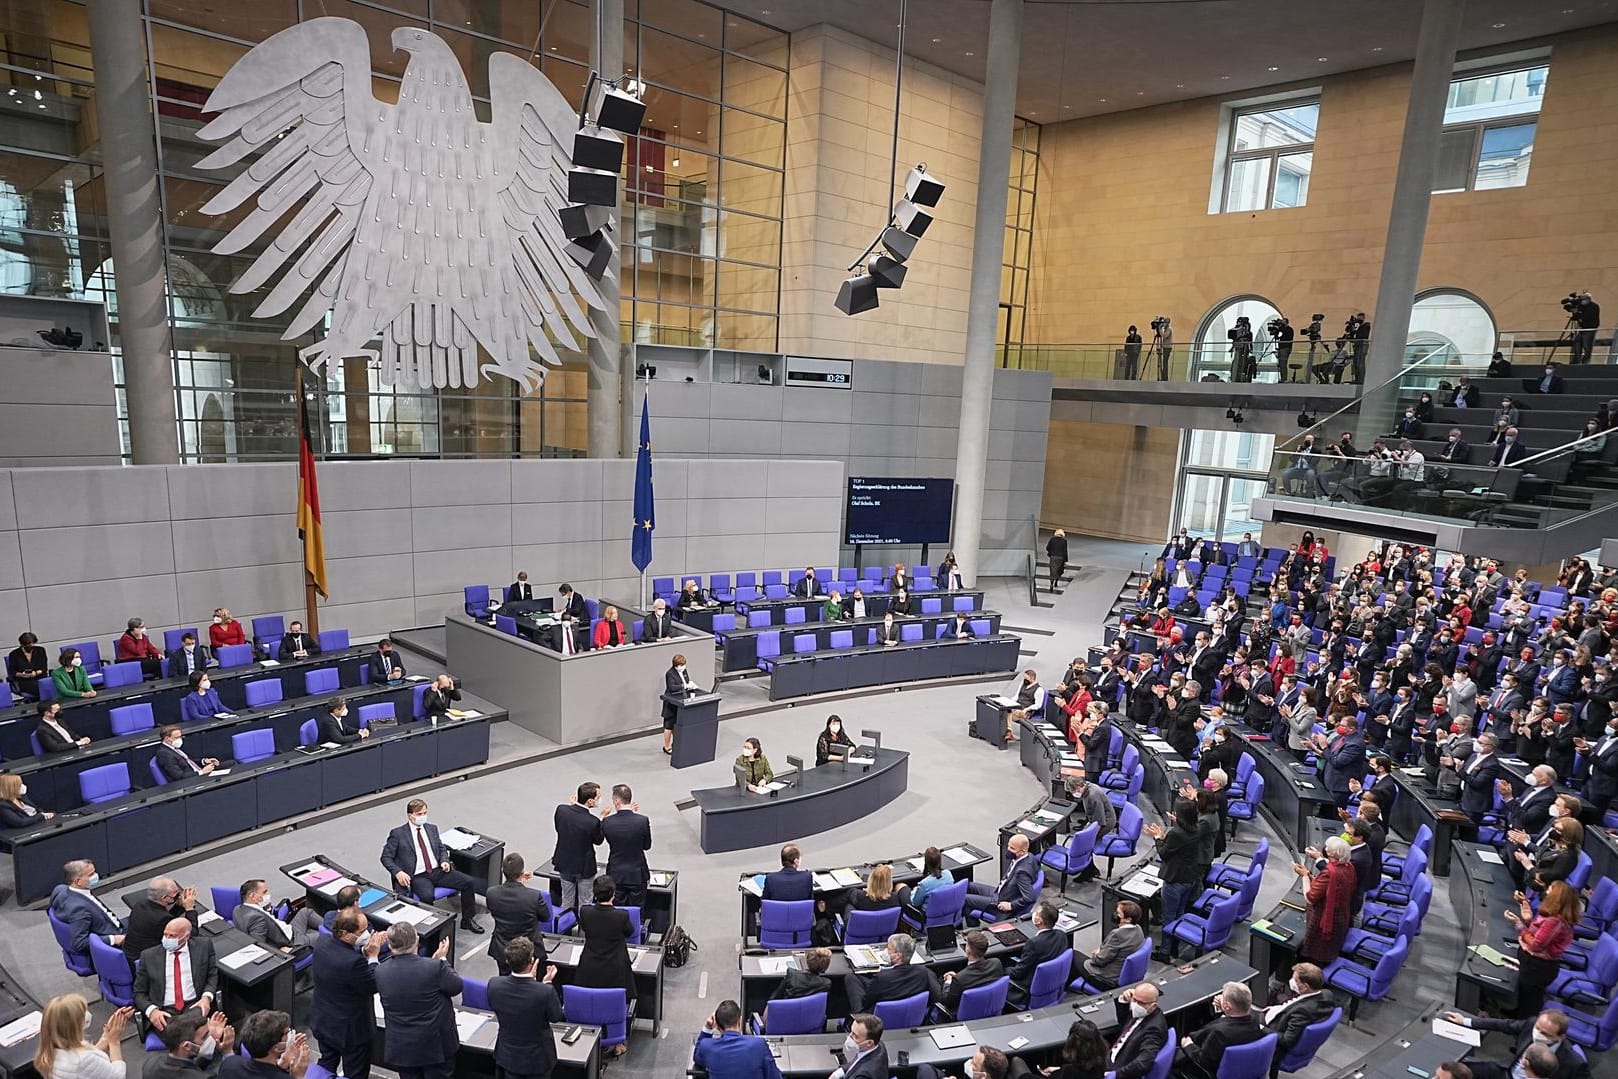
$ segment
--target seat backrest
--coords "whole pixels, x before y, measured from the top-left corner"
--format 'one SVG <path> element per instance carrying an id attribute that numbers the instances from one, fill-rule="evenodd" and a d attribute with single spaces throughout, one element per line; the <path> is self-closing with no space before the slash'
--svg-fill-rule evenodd
<path id="1" fill-rule="evenodd" d="M 250 665 L 254 660 L 252 645 L 227 645 L 218 649 L 216 656 L 222 669 Z"/>
<path id="2" fill-rule="evenodd" d="M 828 992 L 824 991 L 799 998 L 770 1000 L 764 1009 L 764 1033 L 772 1035 L 791 1035 L 823 1033 L 827 1015 Z"/>
<path id="3" fill-rule="evenodd" d="M 1214 1079 L 1263 1079 L 1268 1073 L 1278 1041 L 1278 1034 L 1272 1033 L 1247 1044 L 1225 1047 Z"/>
<path id="4" fill-rule="evenodd" d="M 766 583 L 763 590 L 766 599 L 774 600 L 787 598 L 788 592 L 787 586 L 779 583 Z"/>
<path id="5" fill-rule="evenodd" d="M 781 901 L 765 900 L 761 902 L 760 923 L 760 943 L 765 947 L 793 947 L 807 945 L 813 923 L 815 902 L 811 900 L 795 901 Z"/>
<path id="6" fill-rule="evenodd" d="M 312 696 L 338 692 L 340 688 L 340 672 L 336 667 L 330 668 L 321 668 L 305 672 L 304 678 L 306 694 Z"/>
<path id="7" fill-rule="evenodd" d="M 806 608 L 800 607 L 790 607 L 784 613 L 784 623 L 789 625 L 796 624 L 803 624 L 807 622 L 807 612 Z"/>
<path id="8" fill-rule="evenodd" d="M 1099 821 L 1091 823 L 1085 827 L 1074 832 L 1068 842 L 1068 857 L 1071 864 L 1092 854 L 1099 836 Z"/>
<path id="9" fill-rule="evenodd" d="M 1205 934 L 1206 951 L 1223 946 L 1228 939 L 1233 928 L 1242 898 L 1239 893 L 1215 902 L 1207 920 Z"/>
<path id="10" fill-rule="evenodd" d="M 1267 863 L 1270 846 L 1268 837 L 1260 837 L 1260 838 L 1252 856 L 1252 862 L 1257 865 L 1262 869 Z"/>
<path id="11" fill-rule="evenodd" d="M 487 609 L 490 599 L 490 590 L 488 585 L 479 584 L 463 587 L 464 606 L 468 614 L 479 617 Z"/>
<path id="12" fill-rule="evenodd" d="M 1009 988 L 1010 979 L 1008 974 L 986 984 L 964 991 L 961 995 L 957 1009 L 956 1020 L 962 1022 L 999 1016 L 1003 1012 Z"/>
<path id="13" fill-rule="evenodd" d="M 748 624 L 749 628 L 761 628 L 771 625 L 771 612 L 767 610 L 752 610 L 747 613 Z"/>
<path id="14" fill-rule="evenodd" d="M 101 653 L 98 644 L 94 641 L 85 641 L 64 646 L 68 648 L 77 649 L 81 655 L 83 669 L 87 673 L 94 673 L 100 670 L 102 663 Z"/>
<path id="15" fill-rule="evenodd" d="M 1329 1038 L 1342 1016 L 1342 1010 L 1339 1006 L 1327 1018 L 1305 1027 L 1298 1040 L 1282 1061 L 1282 1069 L 1288 1071 L 1298 1071 L 1311 1062 L 1316 1054 Z"/>
<path id="16" fill-rule="evenodd" d="M 736 615 L 732 612 L 725 612 L 714 615 L 712 620 L 715 633 L 721 634 L 733 632 L 736 627 Z"/>
<path id="17" fill-rule="evenodd" d="M 239 888 L 215 885 L 210 887 L 210 895 L 214 911 L 228 922 L 233 925 L 233 912 L 236 906 L 241 902 Z"/>
<path id="18" fill-rule="evenodd" d="M 1235 776 L 1236 781 L 1244 784 L 1251 775 L 1257 764 L 1251 753 L 1243 751 L 1239 758 Z"/>
<path id="19" fill-rule="evenodd" d="M 1256 807 L 1262 803 L 1266 786 L 1263 774 L 1255 772 L 1250 778 L 1247 793 L 1240 801 L 1247 803 L 1256 810 Z"/>
<path id="20" fill-rule="evenodd" d="M 847 916 L 844 939 L 844 946 L 854 944 L 869 944 L 883 941 L 897 930 L 900 908 L 896 906 L 888 909 L 868 911 L 850 910 Z"/>
<path id="21" fill-rule="evenodd" d="M 500 632 L 513 636 L 518 636 L 518 625 L 515 618 L 497 613 L 494 617 L 494 624 L 496 629 Z"/>
<path id="22" fill-rule="evenodd" d="M 104 679 L 103 688 L 115 688 L 140 684 L 143 678 L 142 664 L 136 660 L 106 665 L 102 671 Z"/>
<path id="23" fill-rule="evenodd" d="M 300 745 L 305 746 L 315 745 L 318 739 L 318 722 L 314 718 L 301 723 L 299 730 L 299 737 Z"/>
<path id="24" fill-rule="evenodd" d="M 141 730 L 152 729 L 155 725 L 152 704 L 148 702 L 111 708 L 108 713 L 111 728 L 115 735 L 125 735 Z"/>
<path id="25" fill-rule="evenodd" d="M 121 1006 L 129 1006 L 133 1000 L 133 975 L 128 961 L 120 947 L 115 947 L 93 933 L 89 938 L 90 956 L 103 995 L 111 1003 Z"/>
<path id="26" fill-rule="evenodd" d="M 245 764 L 271 756 L 275 754 L 274 731 L 267 728 L 239 733 L 232 735 L 232 756 L 239 763 Z"/>
<path id="27" fill-rule="evenodd" d="M 84 801 L 91 804 L 113 800 L 129 793 L 132 787 L 127 763 L 120 762 L 87 769 L 79 773 L 78 777 L 81 795 Z"/>
<path id="28" fill-rule="evenodd" d="M 1417 878 L 1426 872 L 1429 862 L 1429 857 L 1427 851 L 1421 848 L 1413 848 L 1405 858 L 1402 863 L 1400 879 L 1403 883 L 1412 885 Z"/>
<path id="29" fill-rule="evenodd" d="M 1575 868 L 1567 878 L 1567 882 L 1575 891 L 1579 891 L 1586 887 L 1592 868 L 1592 861 L 1588 853 L 1580 850 Z"/>
<path id="30" fill-rule="evenodd" d="M 1376 1000 L 1385 995 L 1389 990 L 1408 953 L 1409 938 L 1401 934 L 1379 959 L 1372 973 L 1366 999 Z"/>
<path id="31" fill-rule="evenodd" d="M 728 592 L 731 588 L 731 575 L 727 573 L 722 574 L 716 573 L 709 576 L 709 587 L 710 591 L 719 592 L 723 591 Z"/>
<path id="32" fill-rule="evenodd" d="M 968 624 L 974 636 L 980 638 L 989 636 L 991 632 L 991 621 L 987 619 L 971 619 Z"/>
<path id="33" fill-rule="evenodd" d="M 69 956 L 78 956 L 82 953 L 72 952 L 72 931 L 69 925 L 58 917 L 51 908 L 47 907 L 48 920 L 54 937 L 66 961 Z"/>
<path id="34" fill-rule="evenodd" d="M 200 639 L 197 627 L 182 627 L 164 630 L 164 641 L 165 651 L 172 651 L 182 647 L 182 638 L 187 633 L 191 633 L 194 639 Z"/>
<path id="35" fill-rule="evenodd" d="M 316 637 L 323 653 L 342 651 L 350 647 L 349 631 L 344 629 L 321 630 Z"/>
<path id="36" fill-rule="evenodd" d="M 1430 826 L 1424 823 L 1419 827 L 1411 845 L 1412 849 L 1421 849 L 1430 851 L 1433 840 L 1433 833 Z"/>
<path id="37" fill-rule="evenodd" d="M 1140 809 L 1132 804 L 1127 803 L 1119 810 L 1117 827 L 1119 836 L 1133 842 L 1139 839 L 1143 827 L 1144 819 Z"/>
<path id="38" fill-rule="evenodd" d="M 627 992 L 622 988 L 590 988 L 573 985 L 563 987 L 564 1016 L 569 1023 L 600 1026 L 604 1028 L 602 1041 L 615 1044 L 623 1042 L 627 1034 Z"/>
<path id="39" fill-rule="evenodd" d="M 248 707 L 259 707 L 283 700 L 283 687 L 279 678 L 270 678 L 247 682 L 244 687 L 246 703 Z"/>
<path id="40" fill-rule="evenodd" d="M 900 640 L 906 642 L 912 642 L 921 641 L 923 637 L 923 628 L 921 624 L 917 623 L 908 623 L 900 626 Z"/>
<path id="41" fill-rule="evenodd" d="M 487 992 L 488 981 L 462 976 L 463 985 L 461 1002 L 465 1007 L 483 1010 L 489 1010 L 489 1004 Z"/>
<path id="42" fill-rule="evenodd" d="M 1135 744 L 1129 743 L 1124 748 L 1121 759 L 1120 770 L 1125 773 L 1130 773 L 1140 764 L 1139 750 Z"/>
<path id="43" fill-rule="evenodd" d="M 815 652 L 819 644 L 814 633 L 798 633 L 793 638 L 793 653 L 799 654 Z"/>
<path id="44" fill-rule="evenodd" d="M 157 787 L 162 787 L 167 785 L 169 781 L 168 777 L 161 767 L 157 759 L 154 757 L 148 760 L 148 770 L 153 783 Z"/>
<path id="45" fill-rule="evenodd" d="M 359 728 L 369 728 L 372 723 L 383 721 L 392 721 L 396 719 L 396 712 L 395 705 L 391 702 L 385 702 L 359 706 L 357 715 Z"/>
<path id="46" fill-rule="evenodd" d="M 1148 936 L 1139 947 L 1126 958 L 1121 968 L 1118 981 L 1118 985 L 1131 985 L 1145 977 L 1149 966 L 1152 949 L 1152 939 Z"/>
<path id="47" fill-rule="evenodd" d="M 965 898 L 970 880 L 962 879 L 951 884 L 938 887 L 927 896 L 925 928 L 934 926 L 951 925 L 959 925 L 962 921 Z"/>
<path id="48" fill-rule="evenodd" d="M 756 654 L 760 659 L 780 656 L 780 631 L 771 630 L 760 633 L 756 640 Z"/>
<path id="49" fill-rule="evenodd" d="M 968 595 L 957 595 L 952 597 L 951 602 L 951 610 L 954 612 L 969 612 L 975 610 L 975 597 Z"/>
<path id="50" fill-rule="evenodd" d="M 850 630 L 835 630 L 830 633 L 829 638 L 829 643 L 832 648 L 849 648 L 853 646 L 853 632 Z"/>
<path id="51" fill-rule="evenodd" d="M 928 597 L 921 600 L 921 613 L 924 615 L 934 615 L 942 613 L 942 599 L 938 597 Z"/>
<path id="52" fill-rule="evenodd" d="M 1146 1075 L 1145 1079 L 1168 1079 L 1179 1042 L 1174 1026 L 1170 1026 L 1167 1031 L 1167 1037 L 1164 1045 L 1155 1056 L 1153 1065 Z M 305 1079 L 313 1079 L 310 1075 Z"/>
<path id="53" fill-rule="evenodd" d="M 1072 950 L 1068 949 L 1061 954 L 1036 966 L 1029 989 L 1028 1008 L 1033 1009 L 1046 1007 L 1060 1000 L 1071 977 L 1072 959 Z"/>
<path id="54" fill-rule="evenodd" d="M 735 583 L 738 588 L 745 587 L 753 588 L 757 586 L 758 580 L 757 574 L 753 571 L 740 571 L 735 574 Z"/>
<path id="55" fill-rule="evenodd" d="M 899 1000 L 879 1002 L 872 1011 L 883 1023 L 885 1029 L 891 1027 L 895 1029 L 920 1025 L 925 1022 L 927 1009 L 930 1001 L 926 991 Z"/>
<path id="56" fill-rule="evenodd" d="M 256 616 L 251 620 L 252 634 L 255 640 L 260 642 L 277 641 L 285 634 L 285 619 L 280 615 Z"/>

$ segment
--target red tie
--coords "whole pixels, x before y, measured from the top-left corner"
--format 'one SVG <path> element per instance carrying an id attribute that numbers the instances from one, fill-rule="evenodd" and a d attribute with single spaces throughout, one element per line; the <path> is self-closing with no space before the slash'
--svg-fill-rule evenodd
<path id="1" fill-rule="evenodd" d="M 433 865 L 433 861 L 424 837 L 423 830 L 418 826 L 415 830 L 421 857 L 422 873 L 430 873 Z"/>
<path id="2" fill-rule="evenodd" d="M 185 1007 L 183 992 L 181 962 L 179 952 L 174 952 L 173 957 L 173 973 L 172 977 L 174 1000 L 175 1011 L 183 1011 Z"/>

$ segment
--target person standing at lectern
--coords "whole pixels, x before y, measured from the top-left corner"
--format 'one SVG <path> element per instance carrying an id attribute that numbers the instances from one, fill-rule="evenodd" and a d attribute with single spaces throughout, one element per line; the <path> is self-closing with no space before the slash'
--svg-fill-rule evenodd
<path id="1" fill-rule="evenodd" d="M 665 675 L 665 694 L 669 696 L 682 697 L 693 693 L 700 692 L 700 688 L 692 682 L 686 666 L 686 659 L 683 654 L 674 654 L 671 666 Z M 677 714 L 677 707 L 665 699 L 662 708 L 663 736 L 663 752 L 667 755 L 672 755 L 672 745 Z"/>

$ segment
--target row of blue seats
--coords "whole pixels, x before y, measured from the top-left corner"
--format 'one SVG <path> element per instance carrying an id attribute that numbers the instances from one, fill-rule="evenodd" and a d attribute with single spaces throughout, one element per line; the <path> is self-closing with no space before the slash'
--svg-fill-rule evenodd
<path id="1" fill-rule="evenodd" d="M 793 636 L 793 656 L 838 651 L 855 647 L 855 634 L 862 636 L 861 645 L 868 646 L 877 644 L 877 626 L 864 626 L 843 630 L 833 630 L 829 636 L 829 649 L 818 649 L 815 635 L 807 633 Z M 773 670 L 775 663 L 781 656 L 781 631 L 767 631 L 759 634 L 757 642 L 759 669 L 767 673 Z M 918 622 L 900 626 L 900 642 L 918 642 L 923 640 L 923 628 Z M 986 619 L 973 619 L 968 622 L 974 637 L 983 638 L 991 635 L 991 622 Z M 943 639 L 953 634 L 953 628 L 948 622 L 937 626 L 933 639 Z"/>

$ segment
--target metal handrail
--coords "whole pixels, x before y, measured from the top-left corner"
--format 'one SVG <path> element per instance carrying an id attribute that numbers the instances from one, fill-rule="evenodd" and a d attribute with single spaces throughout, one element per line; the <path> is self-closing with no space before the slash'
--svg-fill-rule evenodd
<path id="1" fill-rule="evenodd" d="M 1421 366 L 1438 354 L 1443 349 L 1439 348 L 1426 354 L 1375 386 L 1363 389 L 1361 393 L 1326 416 L 1319 418 L 1308 428 L 1293 435 L 1275 447 L 1278 452 L 1285 449 L 1305 436 L 1311 434 L 1324 427 L 1333 419 L 1351 410 L 1357 410 L 1366 396 L 1402 379 L 1413 370 Z"/>

